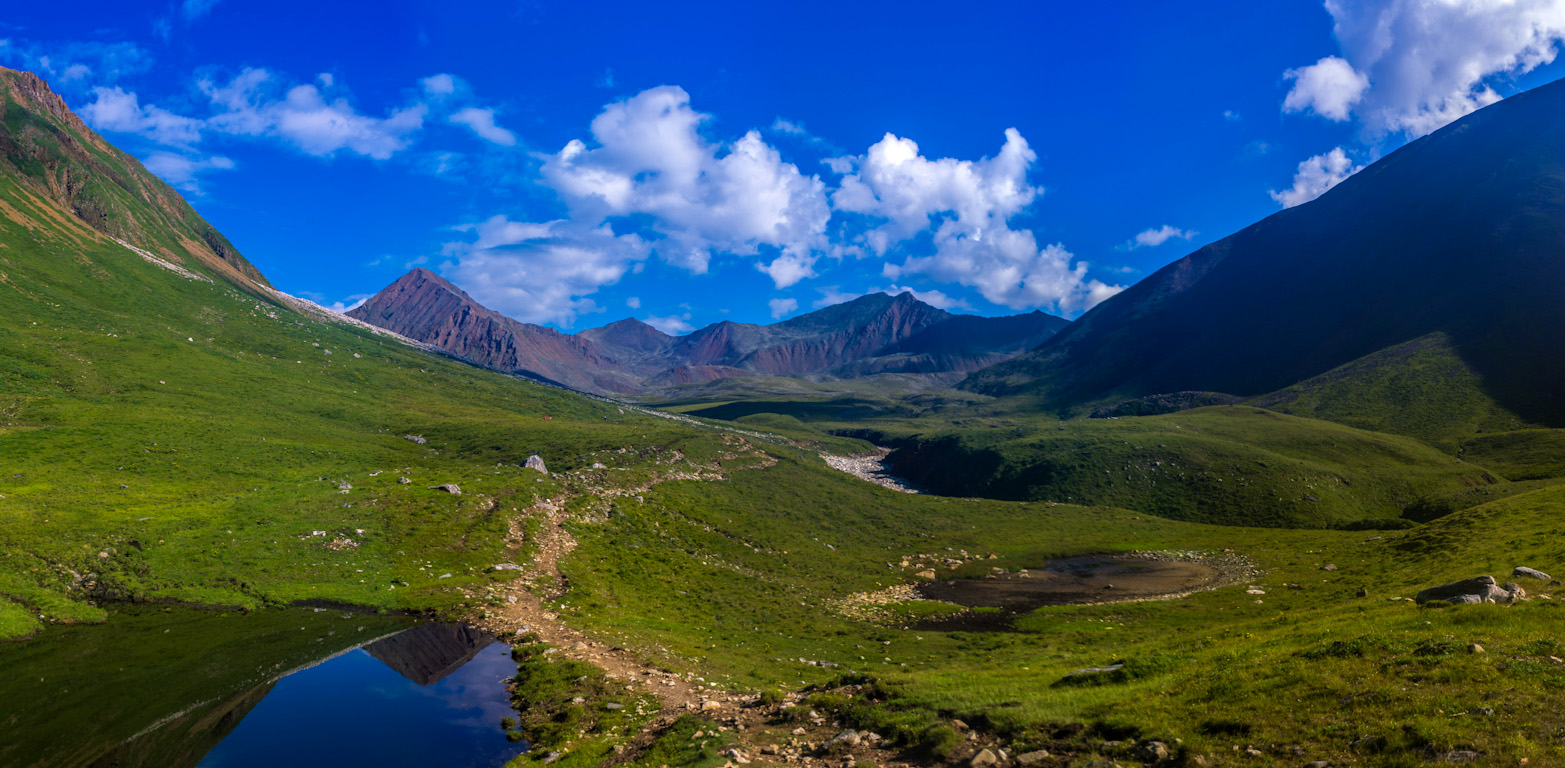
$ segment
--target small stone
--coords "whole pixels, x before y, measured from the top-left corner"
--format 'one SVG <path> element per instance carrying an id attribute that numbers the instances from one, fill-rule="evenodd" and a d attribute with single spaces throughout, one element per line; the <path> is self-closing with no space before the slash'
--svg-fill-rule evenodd
<path id="1" fill-rule="evenodd" d="M 412 481 L 406 477 L 399 477 L 397 481 L 400 484 L 411 484 Z"/>
<path id="2" fill-rule="evenodd" d="M 1333 564 L 1326 564 L 1321 567 L 1321 570 L 1328 571 L 1333 571 L 1337 570 L 1337 566 Z"/>
<path id="3" fill-rule="evenodd" d="M 1529 567 L 1523 566 L 1517 566 L 1512 573 L 1512 577 L 1521 577 L 1532 578 L 1547 582 L 1554 580 L 1550 575 Z"/>
<path id="4" fill-rule="evenodd" d="M 851 729 L 847 729 L 842 731 L 827 742 L 825 746 L 829 750 L 838 746 L 850 748 L 859 746 L 862 740 L 862 736 L 855 730 Z"/>
<path id="5" fill-rule="evenodd" d="M 936 572 L 932 570 L 927 569 L 918 572 L 914 575 L 918 578 L 926 580 L 936 580 Z"/>
<path id="6" fill-rule="evenodd" d="M 1471 654 L 1481 654 L 1485 653 L 1485 649 L 1480 644 L 1474 643 L 1467 646 L 1467 651 Z"/>
<path id="7" fill-rule="evenodd" d="M 1160 741 L 1146 741 L 1140 745 L 1137 756 L 1144 762 L 1154 762 L 1166 759 L 1169 755 L 1169 751 L 1166 744 Z"/>
<path id="8" fill-rule="evenodd" d="M 999 759 L 990 749 L 982 749 L 970 760 L 969 764 L 971 768 L 992 768 L 999 765 Z"/>
<path id="9" fill-rule="evenodd" d="M 421 445 L 427 443 L 427 439 L 418 435 L 405 435 L 404 439 Z"/>
<path id="10" fill-rule="evenodd" d="M 1016 756 L 1016 763 L 1024 768 L 1032 768 L 1042 763 L 1042 761 L 1050 757 L 1050 753 L 1046 750 L 1037 750 L 1035 751 L 1023 753 Z"/>
<path id="11" fill-rule="evenodd" d="M 1480 756 L 1477 752 L 1469 750 L 1454 750 L 1442 754 L 1437 758 L 1437 762 L 1450 763 L 1469 763 L 1478 761 Z"/>
<path id="12" fill-rule="evenodd" d="M 524 464 L 524 468 L 536 470 L 546 475 L 549 474 L 546 468 L 544 461 L 535 454 L 529 456 Z"/>
<path id="13" fill-rule="evenodd" d="M 455 495 L 461 495 L 462 492 L 459 486 L 455 484 L 440 484 L 442 485 L 430 486 L 429 489 L 443 491 Z"/>

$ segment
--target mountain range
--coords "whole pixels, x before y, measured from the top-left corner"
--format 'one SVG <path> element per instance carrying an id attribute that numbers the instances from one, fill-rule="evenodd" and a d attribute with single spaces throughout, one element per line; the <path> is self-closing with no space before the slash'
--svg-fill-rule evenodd
<path id="1" fill-rule="evenodd" d="M 871 294 L 767 326 L 723 321 L 682 336 L 672 336 L 636 319 L 626 319 L 574 334 L 516 321 L 479 304 L 463 291 L 427 269 L 416 268 L 347 314 L 351 317 L 431 345 L 475 363 L 589 392 L 631 394 L 735 377 L 778 376 L 838 379 L 887 374 L 964 374 L 1009 359 L 1037 346 L 1070 323 L 1042 312 L 995 318 L 953 314 L 921 302 L 910 294 Z"/>

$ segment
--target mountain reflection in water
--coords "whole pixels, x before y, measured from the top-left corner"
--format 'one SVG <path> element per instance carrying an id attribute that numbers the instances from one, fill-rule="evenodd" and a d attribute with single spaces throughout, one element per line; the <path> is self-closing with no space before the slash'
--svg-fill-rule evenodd
<path id="1" fill-rule="evenodd" d="M 251 616 L 177 609 L 127 609 L 103 626 L 55 628 L 30 641 L 0 646 L 0 768 L 109 768 L 245 768 L 249 766 L 422 766 L 426 765 L 501 766 L 526 746 L 508 743 L 498 721 L 511 713 L 504 682 L 516 672 L 506 646 L 477 628 L 326 611 L 264 611 Z"/>

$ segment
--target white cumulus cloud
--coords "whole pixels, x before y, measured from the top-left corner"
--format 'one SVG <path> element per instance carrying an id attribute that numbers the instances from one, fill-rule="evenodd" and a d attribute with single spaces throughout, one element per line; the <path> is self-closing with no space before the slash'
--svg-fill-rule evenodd
<path id="1" fill-rule="evenodd" d="M 1325 0 L 1342 53 L 1299 70 L 1284 108 L 1309 108 L 1333 120 L 1345 119 L 1350 109 L 1372 137 L 1394 132 L 1419 137 L 1501 98 L 1493 87 L 1493 78 L 1518 76 L 1554 60 L 1565 35 L 1565 0 Z"/>
<path id="2" fill-rule="evenodd" d="M 475 107 L 466 107 L 454 113 L 448 118 L 450 122 L 466 126 L 481 138 L 498 145 L 508 147 L 516 145 L 516 137 L 513 132 L 496 124 L 494 110 Z"/>
<path id="3" fill-rule="evenodd" d="M 1165 225 L 1159 228 L 1151 228 L 1138 233 L 1127 246 L 1132 249 L 1146 247 L 1157 247 L 1172 239 L 1190 240 L 1198 233 L 1173 227 L 1169 225 Z"/>
<path id="4" fill-rule="evenodd" d="M 268 136 L 280 139 L 311 155 L 328 156 L 343 150 L 376 159 L 385 159 L 410 145 L 412 134 L 422 128 L 428 106 L 420 102 L 390 111 L 384 118 L 361 114 L 342 96 L 329 99 L 313 84 L 303 84 L 286 87 L 268 70 L 248 68 L 225 84 L 203 79 L 200 86 L 218 112 L 206 120 L 207 128 L 217 132 L 241 136 Z"/>
<path id="5" fill-rule="evenodd" d="M 1330 55 L 1309 66 L 1290 70 L 1284 73 L 1285 78 L 1293 80 L 1294 85 L 1285 98 L 1283 109 L 1288 112 L 1312 111 L 1330 120 L 1341 122 L 1349 119 L 1351 107 L 1361 99 L 1370 85 L 1367 76 L 1357 71 L 1344 59 Z"/>
<path id="6" fill-rule="evenodd" d="M 141 135 L 161 144 L 174 146 L 189 145 L 200 141 L 203 121 L 182 116 L 151 104 L 141 105 L 136 94 L 117 87 L 99 87 L 93 88 L 94 101 L 87 103 L 79 111 L 84 121 L 97 130 Z"/>
<path id="7" fill-rule="evenodd" d="M 606 226 L 591 227 L 565 220 L 537 223 L 511 221 L 503 216 L 495 216 L 473 227 L 475 241 L 447 243 L 446 256 L 453 258 L 440 266 L 443 274 L 465 288 L 480 303 L 525 322 L 571 325 L 579 314 L 599 311 L 590 296 L 603 286 L 614 284 L 650 253 L 646 243 L 634 235 L 616 235 Z"/>
<path id="8" fill-rule="evenodd" d="M 680 335 L 689 333 L 696 328 L 688 322 L 691 316 L 688 312 L 680 315 L 658 316 L 649 316 L 644 318 L 644 322 L 662 332 L 671 335 Z"/>
<path id="9" fill-rule="evenodd" d="M 830 214 L 823 183 L 816 177 L 804 175 L 752 130 L 728 146 L 708 142 L 697 129 L 708 117 L 690 108 L 688 93 L 676 86 L 662 86 L 607 106 L 590 126 L 595 147 L 576 139 L 544 163 L 544 180 L 564 198 L 573 219 L 592 226 L 616 217 L 648 215 L 651 228 L 662 237 L 654 246 L 663 260 L 702 274 L 715 254 L 757 256 L 772 248 L 778 254 L 762 268 L 783 288 L 813 274 L 812 266 L 824 244 L 824 230 Z"/>
<path id="10" fill-rule="evenodd" d="M 1355 173 L 1363 169 L 1364 165 L 1354 165 L 1342 147 L 1337 147 L 1326 153 L 1314 156 L 1299 163 L 1291 188 L 1279 191 L 1273 190 L 1268 194 L 1285 208 L 1290 208 L 1313 200 Z"/>
<path id="11" fill-rule="evenodd" d="M 861 157 L 851 159 L 852 167 L 831 199 L 837 209 L 866 216 L 881 223 L 865 232 L 861 239 L 874 254 L 885 255 L 894 246 L 932 230 L 933 255 L 908 256 L 902 264 L 887 262 L 884 274 L 894 280 L 905 274 L 921 274 L 931 279 L 975 288 L 989 302 L 1016 309 L 1046 306 L 1065 313 L 1086 309 L 1123 289 L 1086 277 L 1088 267 L 1058 244 L 1040 247 L 1030 229 L 1010 229 L 1009 220 L 1032 203 L 1040 191 L 1025 178 L 1037 156 L 1017 130 L 1008 128 L 1004 145 L 996 156 L 975 161 L 925 158 L 914 141 L 888 134 Z"/>
<path id="12" fill-rule="evenodd" d="M 779 319 L 788 314 L 797 310 L 798 306 L 798 301 L 793 298 L 775 298 L 768 301 L 771 317 L 774 319 Z"/>

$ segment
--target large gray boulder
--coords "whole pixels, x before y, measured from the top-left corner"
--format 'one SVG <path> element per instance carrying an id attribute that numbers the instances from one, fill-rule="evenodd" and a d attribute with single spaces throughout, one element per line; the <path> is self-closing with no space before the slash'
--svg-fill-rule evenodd
<path id="1" fill-rule="evenodd" d="M 1554 579 L 1548 574 L 1532 568 L 1524 566 L 1517 566 L 1512 573 L 1513 578 L 1523 577 L 1536 579 L 1547 582 Z"/>
<path id="2" fill-rule="evenodd" d="M 1525 598 L 1525 591 L 1519 586 L 1513 583 L 1498 584 L 1492 576 L 1484 575 L 1425 589 L 1417 594 L 1416 602 L 1420 604 L 1431 602 L 1442 602 L 1454 604 L 1475 603 L 1489 603 L 1510 604 Z"/>
<path id="3" fill-rule="evenodd" d="M 546 475 L 549 474 L 544 462 L 538 455 L 535 454 L 528 457 L 524 464 L 524 468 L 536 470 Z"/>

